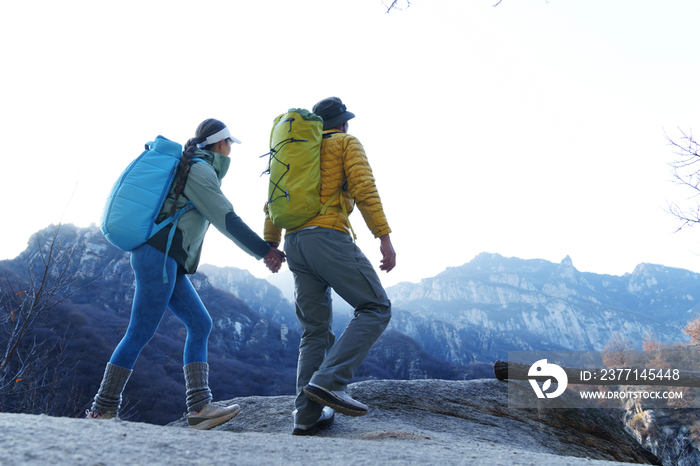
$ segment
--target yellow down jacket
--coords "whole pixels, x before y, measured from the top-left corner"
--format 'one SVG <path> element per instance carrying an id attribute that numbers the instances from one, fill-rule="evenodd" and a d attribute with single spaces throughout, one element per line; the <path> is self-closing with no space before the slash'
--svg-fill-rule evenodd
<path id="1" fill-rule="evenodd" d="M 347 188 L 341 194 L 349 215 L 355 205 L 358 207 L 368 227 L 376 238 L 391 232 L 385 216 L 372 171 L 363 147 L 359 140 L 354 136 L 331 129 L 324 132 L 321 150 L 321 203 L 325 204 L 347 181 Z M 330 228 L 350 234 L 350 228 L 346 219 L 340 209 L 329 209 L 322 215 L 320 214 L 308 222 L 293 230 L 287 231 L 287 234 L 313 226 Z M 282 230 L 270 221 L 266 204 L 265 215 L 264 240 L 279 244 L 281 240 Z M 329 207 L 340 207 L 341 198 L 336 198 Z"/>

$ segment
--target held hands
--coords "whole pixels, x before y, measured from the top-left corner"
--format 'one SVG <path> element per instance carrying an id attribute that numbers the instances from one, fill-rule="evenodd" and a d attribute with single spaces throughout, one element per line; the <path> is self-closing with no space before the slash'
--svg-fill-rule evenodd
<path id="1" fill-rule="evenodd" d="M 393 247 L 388 233 L 385 235 L 380 237 L 380 249 L 383 258 L 380 262 L 380 270 L 386 271 L 388 273 L 395 267 L 396 263 L 396 254 Z"/>
<path id="2" fill-rule="evenodd" d="M 273 246 L 263 259 L 264 259 L 265 264 L 272 273 L 276 273 L 280 270 L 282 263 L 286 262 L 286 255 L 275 247 Z"/>

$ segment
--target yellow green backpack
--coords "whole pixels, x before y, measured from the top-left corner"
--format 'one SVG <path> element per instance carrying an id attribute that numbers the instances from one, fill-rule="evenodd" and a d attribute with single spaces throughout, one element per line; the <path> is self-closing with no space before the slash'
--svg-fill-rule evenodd
<path id="1" fill-rule="evenodd" d="M 269 155 L 268 169 L 263 173 L 269 173 L 270 179 L 267 204 L 271 221 L 277 226 L 289 230 L 296 228 L 311 220 L 319 214 L 325 213 L 329 206 L 342 192 L 342 188 L 323 205 L 320 201 L 321 174 L 320 167 L 320 156 L 323 134 L 323 118 L 305 109 L 293 108 L 275 118 L 270 137 L 270 152 L 262 157 Z M 342 210 L 347 219 L 344 203 L 341 201 Z"/>

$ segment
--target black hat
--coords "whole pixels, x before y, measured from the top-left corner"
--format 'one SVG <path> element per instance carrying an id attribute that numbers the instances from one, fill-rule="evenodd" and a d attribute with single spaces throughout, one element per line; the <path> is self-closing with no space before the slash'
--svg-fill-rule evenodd
<path id="1" fill-rule="evenodd" d="M 342 102 L 340 98 L 336 97 L 329 97 L 318 102 L 313 108 L 313 112 L 324 119 L 323 130 L 327 130 L 338 126 L 355 117 L 354 114 L 346 110 L 346 106 Z"/>

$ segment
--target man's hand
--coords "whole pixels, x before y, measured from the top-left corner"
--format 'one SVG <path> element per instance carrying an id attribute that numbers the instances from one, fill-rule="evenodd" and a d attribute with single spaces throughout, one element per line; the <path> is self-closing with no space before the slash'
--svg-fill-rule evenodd
<path id="1" fill-rule="evenodd" d="M 280 270 L 282 263 L 286 262 L 286 257 L 284 253 L 276 248 L 277 247 L 272 247 L 268 253 L 263 258 L 266 265 L 272 273 L 276 273 Z"/>
<path id="2" fill-rule="evenodd" d="M 396 263 L 396 254 L 393 247 L 388 233 L 385 235 L 380 237 L 380 250 L 382 254 L 382 259 L 380 265 L 380 270 L 384 271 L 389 272 L 395 267 Z"/>

